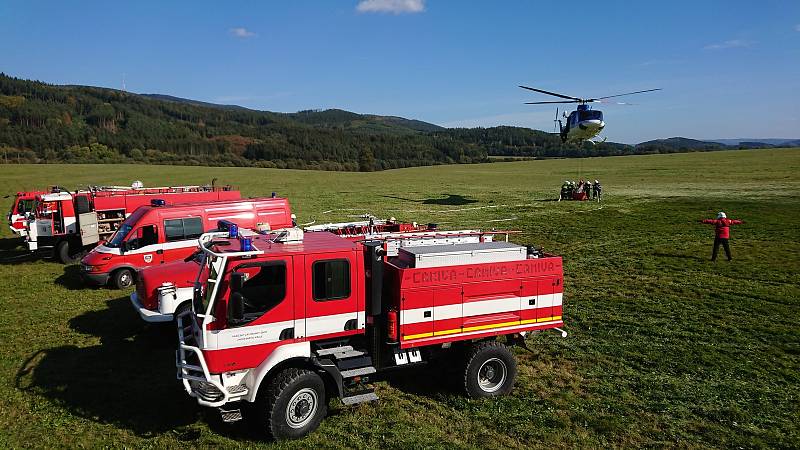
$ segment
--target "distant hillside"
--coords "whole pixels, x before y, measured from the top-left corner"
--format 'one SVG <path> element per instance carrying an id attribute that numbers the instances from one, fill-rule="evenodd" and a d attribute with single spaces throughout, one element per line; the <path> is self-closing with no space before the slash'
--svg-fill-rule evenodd
<path id="1" fill-rule="evenodd" d="M 661 139 L 643 142 L 636 145 L 636 149 L 646 149 L 657 150 L 661 149 L 680 150 L 707 150 L 726 149 L 725 145 L 720 143 L 704 141 L 680 137 L 673 137 L 671 138 Z"/>
<path id="2" fill-rule="evenodd" d="M 60 86 L 10 77 L 0 73 L 0 148 L 3 162 L 87 162 L 248 166 L 328 170 L 369 171 L 422 165 L 489 162 L 489 156 L 549 158 L 602 156 L 718 150 L 728 148 L 721 144 L 680 138 L 651 141 L 634 146 L 609 142 L 599 143 L 565 144 L 554 134 L 520 127 L 460 128 L 449 129 L 421 121 L 392 116 L 361 114 L 338 109 L 310 110 L 288 113 L 252 110 L 234 105 L 221 105 L 159 94 L 134 94 L 119 90 L 85 86 Z"/>
<path id="3" fill-rule="evenodd" d="M 710 142 L 716 142 L 731 146 L 736 146 L 744 143 L 749 144 L 756 143 L 760 143 L 773 146 L 796 146 L 800 139 L 774 138 L 740 138 L 738 139 L 717 139 L 707 140 Z"/>
<path id="4" fill-rule="evenodd" d="M 138 95 L 152 99 L 187 104 L 204 107 L 215 108 L 241 110 L 248 110 L 248 108 L 236 105 L 225 105 L 205 102 L 167 95 L 161 94 L 138 94 Z"/>

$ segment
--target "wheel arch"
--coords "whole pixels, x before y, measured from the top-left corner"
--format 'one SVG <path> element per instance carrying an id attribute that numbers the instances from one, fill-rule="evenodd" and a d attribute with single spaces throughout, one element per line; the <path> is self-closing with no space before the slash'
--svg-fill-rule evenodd
<path id="1" fill-rule="evenodd" d="M 317 371 L 318 369 L 311 361 L 311 351 L 310 342 L 296 342 L 283 345 L 277 348 L 257 367 L 248 375 L 253 380 L 249 384 L 252 388 L 245 399 L 251 403 L 256 401 L 258 394 L 261 389 L 261 385 L 268 376 L 288 367 L 308 368 Z"/>

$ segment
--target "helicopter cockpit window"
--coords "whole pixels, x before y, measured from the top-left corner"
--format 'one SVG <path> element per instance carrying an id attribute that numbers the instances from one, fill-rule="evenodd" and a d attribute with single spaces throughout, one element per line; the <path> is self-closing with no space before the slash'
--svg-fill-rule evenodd
<path id="1" fill-rule="evenodd" d="M 580 121 L 589 120 L 602 120 L 602 113 L 601 111 L 593 110 L 588 110 L 584 111 L 579 111 L 580 116 L 579 119 Z"/>

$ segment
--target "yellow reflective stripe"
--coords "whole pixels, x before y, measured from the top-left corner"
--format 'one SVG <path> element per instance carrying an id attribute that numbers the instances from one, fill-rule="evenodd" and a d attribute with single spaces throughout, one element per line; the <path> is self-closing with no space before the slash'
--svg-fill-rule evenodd
<path id="1" fill-rule="evenodd" d="M 485 325 L 462 328 L 431 332 L 404 336 L 402 340 L 409 340 L 460 333 L 513 326 L 555 321 L 561 320 L 563 316 L 554 316 L 550 317 L 525 320 L 521 321 L 507 322 L 502 323 Z"/>
<path id="2" fill-rule="evenodd" d="M 418 339 L 420 338 L 431 337 L 435 334 L 431 332 L 427 332 L 429 333 L 423 333 L 411 335 L 404 336 L 404 340 Z"/>

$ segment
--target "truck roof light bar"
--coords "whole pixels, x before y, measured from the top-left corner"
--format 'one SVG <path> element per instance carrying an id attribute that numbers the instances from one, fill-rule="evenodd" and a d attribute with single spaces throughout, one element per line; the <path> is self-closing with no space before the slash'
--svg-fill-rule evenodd
<path id="1" fill-rule="evenodd" d="M 258 249 L 251 241 L 250 250 L 231 251 L 227 252 L 223 251 L 216 251 L 212 250 L 213 243 L 212 241 L 216 238 L 229 238 L 229 233 L 225 231 L 221 232 L 212 232 L 203 234 L 198 240 L 199 246 L 204 253 L 215 258 L 244 257 L 251 257 L 265 253 L 263 251 Z"/>

